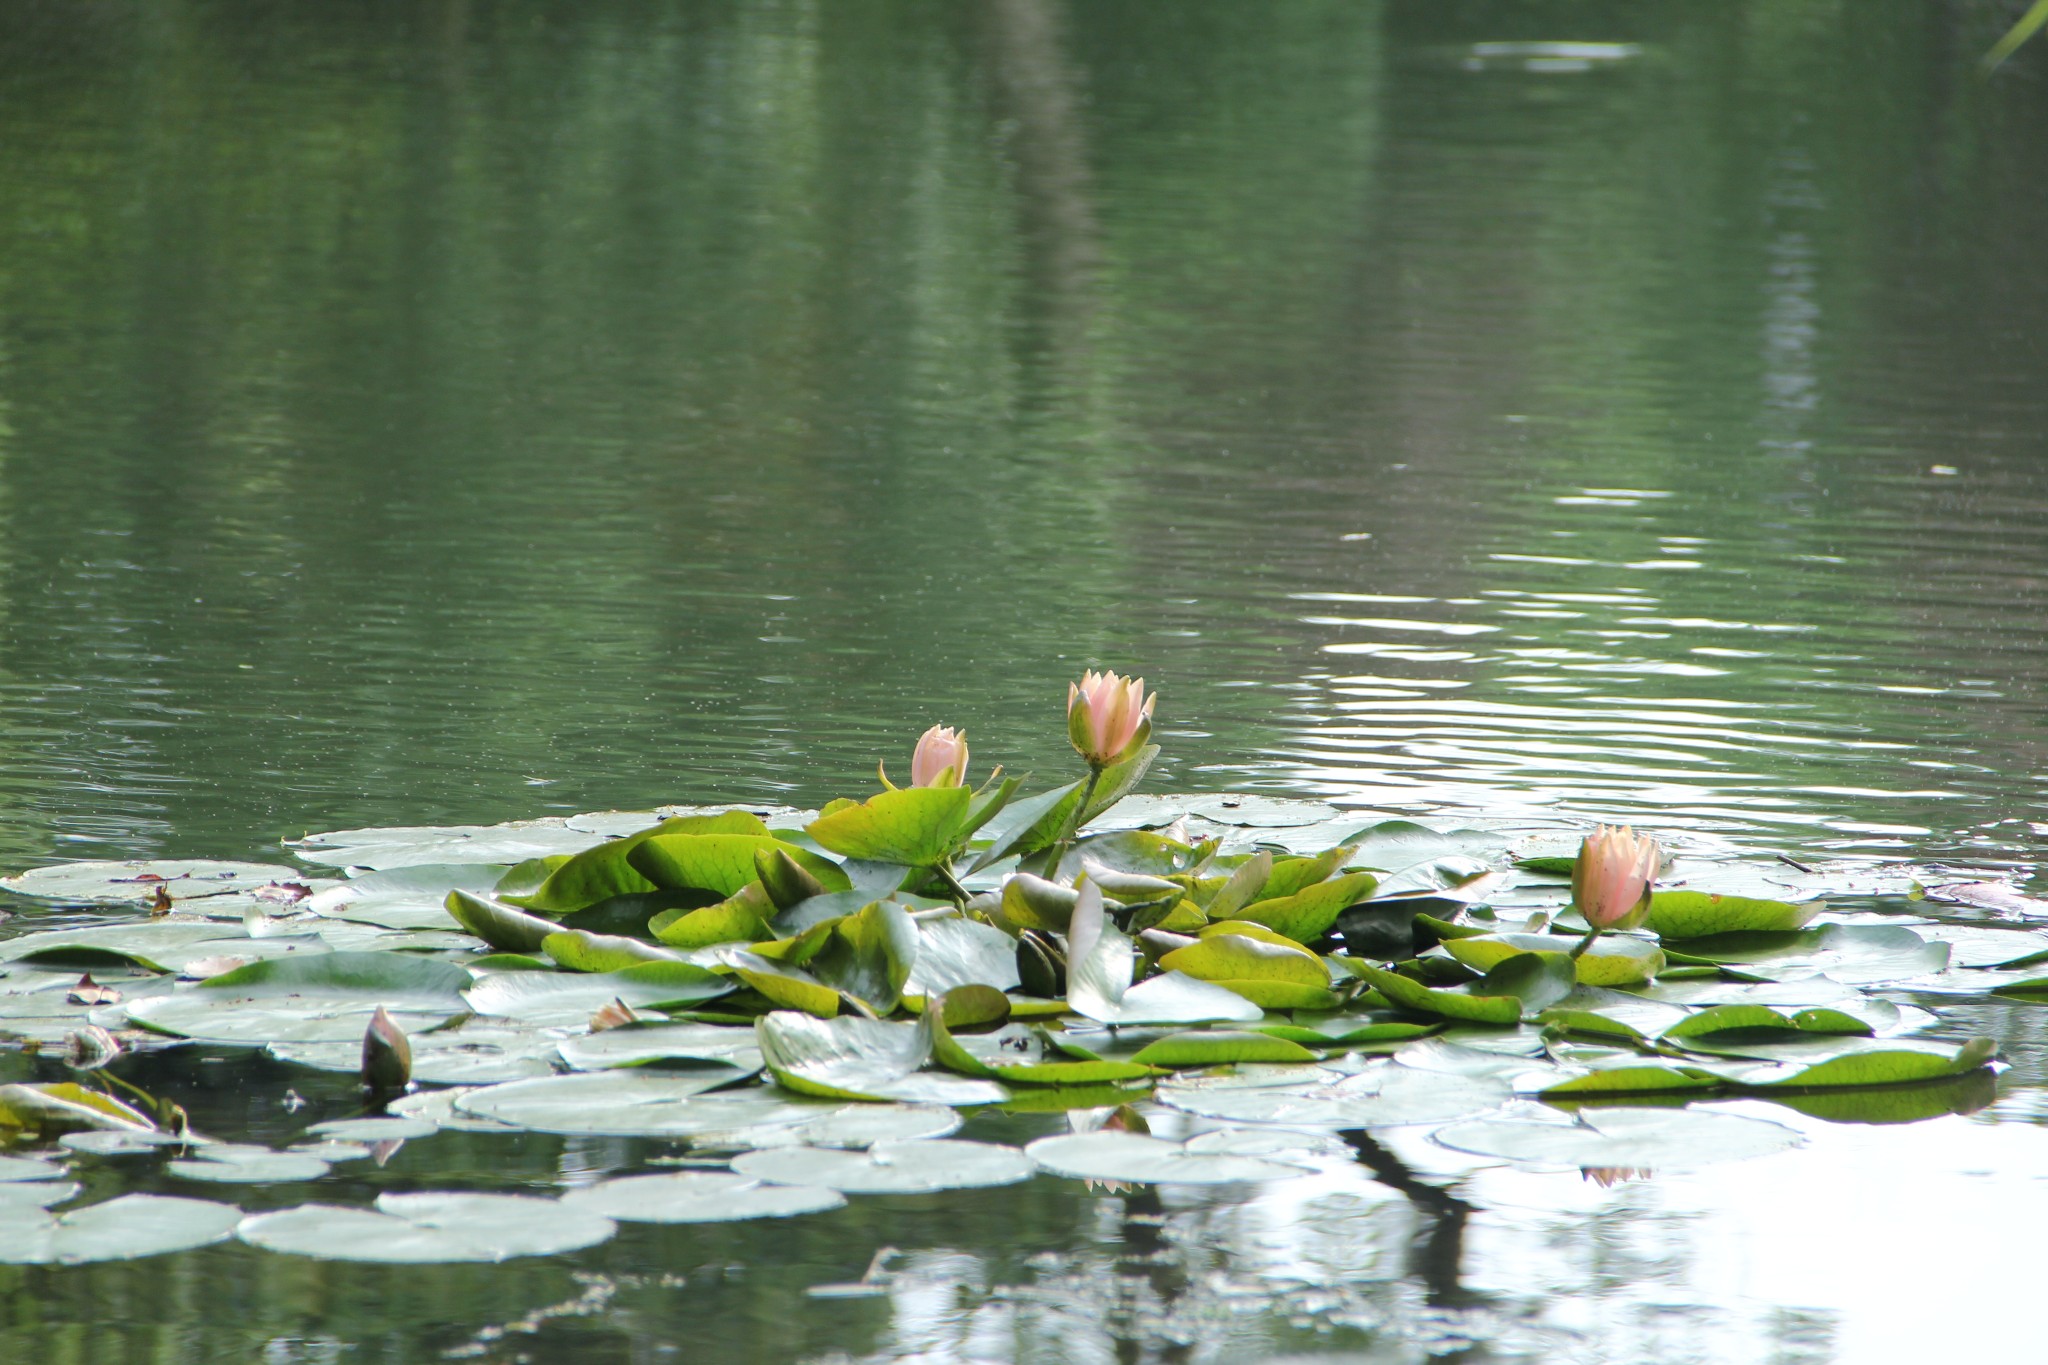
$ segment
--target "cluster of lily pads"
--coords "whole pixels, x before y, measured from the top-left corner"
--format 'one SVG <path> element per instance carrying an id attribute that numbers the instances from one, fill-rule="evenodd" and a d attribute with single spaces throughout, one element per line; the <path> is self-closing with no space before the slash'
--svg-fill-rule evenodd
<path id="1" fill-rule="evenodd" d="M 1143 689 L 1091 675 L 1069 700 L 1084 776 L 1027 797 L 1014 777 L 966 787 L 967 745 L 951 731 L 927 734 L 906 786 L 814 810 L 671 807 L 474 827 L 342 830 L 295 841 L 300 867 L 209 862 L 72 863 L 0 881 L 15 894 L 94 909 L 0 942 L 0 1043 L 69 1061 L 70 1079 L 0 1085 L 0 1131 L 48 1153 L 0 1159 L 0 1261 L 70 1261 L 180 1249 L 230 1236 L 285 1252 L 382 1260 L 488 1259 L 568 1250 L 610 1237 L 616 1219 L 689 1221 L 814 1214 L 858 1195 L 1014 1183 L 1042 1171 L 1084 1179 L 1189 1183 L 1286 1178 L 1327 1157 L 1333 1132 L 1428 1124 L 1442 1147 L 1476 1156 L 1593 1171 L 1678 1169 L 1797 1145 L 1796 1127 L 1691 1103 L 1739 1095 L 1836 1121 L 1895 1122 L 1980 1107 L 1992 1097 L 1993 1041 L 1925 1042 L 1944 994 L 2048 998 L 2048 938 L 2026 929 L 1927 917 L 1916 870 L 1860 859 L 1807 868 L 1695 835 L 1646 870 L 1640 926 L 1595 936 L 1571 889 L 1584 831 L 1566 825 L 1444 829 L 1279 796 L 1134 796 L 1154 756 Z M 180 1181 L 304 1181 L 444 1128 L 642 1137 L 675 1144 L 691 1168 L 624 1176 L 551 1198 L 457 1191 L 385 1193 L 371 1209 L 312 1204 L 252 1215 L 215 1201 L 137 1194 L 57 1213 L 79 1190 L 58 1162 L 160 1155 Z M 119 1078 L 124 1054 L 193 1043 L 260 1049 L 289 1064 L 357 1073 L 373 1019 L 384 1034 L 373 1113 L 314 1128 L 286 1151 L 213 1141 Z M 1022 1148 L 952 1136 L 980 1110 L 1047 1114 L 1048 1134 Z M 1889 913 L 1828 911 L 1825 894 L 1901 898 Z"/>

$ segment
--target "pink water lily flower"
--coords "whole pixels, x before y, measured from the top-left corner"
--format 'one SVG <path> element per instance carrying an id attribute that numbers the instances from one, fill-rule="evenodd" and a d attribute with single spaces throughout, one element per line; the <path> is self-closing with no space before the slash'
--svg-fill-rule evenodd
<path id="1" fill-rule="evenodd" d="M 1087 671 L 1079 684 L 1069 684 L 1069 739 L 1082 757 L 1098 770 L 1124 758 L 1148 740 L 1156 696 L 1147 697 L 1143 680 L 1124 677 L 1115 673 Z"/>
<path id="2" fill-rule="evenodd" d="M 911 773 L 913 786 L 922 787 L 950 787 L 963 785 L 969 759 L 969 750 L 963 732 L 947 727 L 934 725 L 920 737 L 913 756 Z"/>
<path id="3" fill-rule="evenodd" d="M 1573 899 L 1580 912 L 1596 930 L 1634 928 L 1648 913 L 1654 881 L 1662 863 L 1663 853 L 1655 837 L 1635 834 L 1629 827 L 1600 826 L 1585 839 L 1573 869 Z"/>

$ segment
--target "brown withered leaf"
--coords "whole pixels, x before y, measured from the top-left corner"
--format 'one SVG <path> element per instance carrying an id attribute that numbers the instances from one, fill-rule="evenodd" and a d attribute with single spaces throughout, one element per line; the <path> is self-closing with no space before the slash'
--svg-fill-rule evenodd
<path id="1" fill-rule="evenodd" d="M 260 901 L 289 905 L 311 896 L 313 892 L 311 887 L 298 882 L 271 882 L 255 889 L 251 894 Z"/>
<path id="2" fill-rule="evenodd" d="M 173 900 L 164 885 L 158 884 L 150 901 L 150 910 L 153 917 L 169 914 L 173 907 Z"/>
<path id="3" fill-rule="evenodd" d="M 589 1028 L 592 1033 L 600 1032 L 639 1022 L 645 1017 L 634 1010 L 620 999 L 614 998 L 611 1002 L 601 1007 L 590 1017 Z"/>

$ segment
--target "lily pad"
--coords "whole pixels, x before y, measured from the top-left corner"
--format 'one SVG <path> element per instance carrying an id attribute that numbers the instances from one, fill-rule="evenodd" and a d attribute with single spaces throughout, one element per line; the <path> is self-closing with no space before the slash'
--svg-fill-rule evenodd
<path id="1" fill-rule="evenodd" d="M 1797 903 L 1687 890 L 1661 890 L 1653 892 L 1652 905 L 1644 925 L 1664 939 L 1683 940 L 1733 932 L 1774 932 L 1796 930 L 1805 926 L 1826 905 L 1818 900 Z"/>
<path id="2" fill-rule="evenodd" d="M 75 1264 L 140 1258 L 188 1250 L 221 1241 L 233 1232 L 242 1215 L 239 1208 L 210 1201 L 139 1194 L 131 1194 L 55 1216 L 33 1205 L 0 1203 L 0 1262 L 15 1264 Z"/>
<path id="3" fill-rule="evenodd" d="M 1124 1131 L 1100 1131 L 1045 1137 L 1028 1144 L 1025 1153 L 1048 1171 L 1077 1178 L 1139 1184 L 1213 1184 L 1287 1179 L 1303 1174 L 1300 1169 L 1253 1156 L 1189 1152 L 1182 1143 Z"/>
<path id="4" fill-rule="evenodd" d="M 244 897 L 265 886 L 303 881 L 303 872 L 290 866 L 211 860 L 176 859 L 64 863 L 38 868 L 0 879 L 0 889 L 37 898 L 96 904 L 152 903 L 161 889 L 175 904 L 192 899 L 211 899 L 238 892 Z"/>
<path id="5" fill-rule="evenodd" d="M 1038 1166 L 1018 1148 L 986 1143 L 941 1139 L 935 1140 L 879 1144 L 863 1152 L 800 1146 L 748 1152 L 734 1159 L 732 1168 L 739 1175 L 780 1184 L 827 1188 L 845 1193 L 895 1194 L 1007 1185 L 1031 1178 Z"/>
<path id="6" fill-rule="evenodd" d="M 824 848 L 849 858 L 921 867 L 933 865 L 948 855 L 963 837 L 973 793 L 967 787 L 914 787 L 882 792 L 867 801 L 824 815 L 806 827 L 806 833 Z"/>
<path id="7" fill-rule="evenodd" d="M 932 1051 L 931 1023 L 925 1018 L 914 1024 L 897 1024 L 850 1017 L 820 1019 L 799 1012 L 778 1011 L 762 1017 L 756 1024 L 758 1041 L 768 1069 L 780 1085 L 799 1094 L 851 1100 L 890 1100 L 947 1105 L 971 1105 L 1000 1102 L 1009 1092 L 989 1081 L 921 1072 Z"/>
<path id="8" fill-rule="evenodd" d="M 1365 1128 L 1451 1121 L 1491 1111 L 1512 1097 L 1510 1087 L 1499 1079 L 1381 1065 L 1347 1078 L 1321 1071 L 1283 1082 L 1241 1086 L 1208 1086 L 1179 1079 L 1161 1085 L 1155 1093 L 1161 1102 L 1187 1113 L 1237 1122 L 1334 1129 Z"/>
<path id="9" fill-rule="evenodd" d="M 317 1179 L 329 1173 L 330 1164 L 320 1158 L 299 1153 L 281 1152 L 254 1145 L 216 1143 L 197 1148 L 193 1157 L 170 1162 L 167 1168 L 170 1174 L 184 1179 L 209 1182 L 262 1184 L 297 1182 Z"/>
<path id="10" fill-rule="evenodd" d="M 1435 1133 L 1435 1142 L 1454 1150 L 1535 1165 L 1668 1171 L 1693 1169 L 1715 1163 L 1764 1156 L 1800 1145 L 1803 1140 L 1796 1130 L 1766 1120 L 1688 1109 L 1590 1109 L 1572 1123 L 1516 1119 L 1483 1119 L 1449 1126 Z"/>
<path id="11" fill-rule="evenodd" d="M 552 1077 L 480 1088 L 459 1097 L 454 1103 L 455 1112 L 537 1131 L 581 1135 L 681 1138 L 703 1133 L 733 1131 L 769 1123 L 796 1123 L 818 1116 L 822 1106 L 795 1102 L 759 1087 L 714 1097 L 704 1093 L 744 1075 L 736 1069 L 712 1064 L 690 1072 L 630 1069 Z"/>
<path id="12" fill-rule="evenodd" d="M 236 1230 L 243 1241 L 269 1250 L 321 1259 L 395 1263 L 496 1262 L 523 1256 L 561 1254 L 607 1241 L 617 1228 L 610 1218 L 551 1199 L 501 1194 L 387 1192 L 377 1197 L 375 1210 L 314 1204 L 244 1218 Z"/>
<path id="13" fill-rule="evenodd" d="M 470 982 L 469 973 L 453 964 L 399 953 L 339 952 L 254 962 L 167 995 L 131 1002 L 127 1007 L 129 1019 L 159 1032 L 214 1042 L 248 1045 L 360 1039 L 370 1016 L 382 1006 L 408 1034 L 432 1027 L 464 1011 L 462 991 Z"/>
<path id="14" fill-rule="evenodd" d="M 819 1186 L 772 1184 L 725 1172 L 692 1171 L 611 1179 L 564 1194 L 562 1207 L 624 1221 L 659 1223 L 700 1223 L 788 1217 L 842 1208 L 848 1201 L 836 1190 Z"/>
<path id="15" fill-rule="evenodd" d="M 583 1025 L 592 1013 L 617 999 L 634 1008 L 700 1004 L 731 992 L 732 981 L 689 963 L 649 962 L 610 972 L 585 974 L 513 971 L 488 974 L 463 994 L 469 1008 L 479 1014 L 512 1018 L 532 1026 Z"/>
<path id="16" fill-rule="evenodd" d="M 562 1060 L 577 1071 L 596 1071 L 670 1061 L 712 1061 L 758 1070 L 763 1060 L 751 1029 L 698 1023 L 637 1024 L 565 1039 L 557 1047 Z"/>

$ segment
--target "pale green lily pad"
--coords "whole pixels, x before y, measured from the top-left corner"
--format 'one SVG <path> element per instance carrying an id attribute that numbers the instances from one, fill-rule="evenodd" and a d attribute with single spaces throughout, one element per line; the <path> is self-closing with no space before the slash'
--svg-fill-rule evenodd
<path id="1" fill-rule="evenodd" d="M 413 1056 L 412 1077 L 418 1082 L 437 1085 L 489 1084 L 553 1074 L 556 1039 L 536 1029 L 494 1028 L 486 1021 L 471 1020 L 458 1027 L 413 1034 L 409 1040 Z M 361 1068 L 361 1039 L 356 1037 L 319 1042 L 279 1042 L 268 1045 L 265 1051 L 280 1060 L 331 1072 L 354 1074 Z"/>
<path id="2" fill-rule="evenodd" d="M 567 828 L 562 821 L 545 819 L 492 826 L 406 827 L 336 831 L 306 836 L 294 844 L 298 856 L 305 861 L 339 867 L 384 870 L 430 864 L 514 864 L 537 858 L 577 853 L 602 841 L 600 836 Z"/>
<path id="3" fill-rule="evenodd" d="M 435 1124 L 437 1128 L 453 1131 L 505 1133 L 525 1131 L 521 1126 L 461 1111 L 454 1106 L 466 1096 L 491 1088 L 485 1084 L 459 1086 L 416 1091 L 393 1101 L 386 1106 L 386 1113 L 396 1116 L 416 1117 Z"/>
<path id="4" fill-rule="evenodd" d="M 998 929 L 957 916 L 919 921 L 919 947 L 904 989 L 907 994 L 933 996 L 962 985 L 987 985 L 1003 991 L 1019 985 L 1015 940 Z"/>
<path id="5" fill-rule="evenodd" d="M 6 1226 L 7 1211 L 12 1209 L 43 1208 L 75 1198 L 82 1191 L 82 1185 L 72 1181 L 37 1181 L 6 1184 L 0 1184 L 0 1229 Z"/>
<path id="6" fill-rule="evenodd" d="M 118 1129 L 96 1129 L 64 1134 L 58 1140 L 60 1145 L 78 1154 L 101 1157 L 156 1154 L 165 1146 L 186 1145 L 190 1139 L 167 1133 L 122 1128 Z"/>
<path id="7" fill-rule="evenodd" d="M 401 1116 L 397 1117 L 367 1117 L 326 1121 L 312 1126 L 307 1132 L 329 1141 L 347 1143 L 374 1143 L 409 1140 L 433 1136 L 438 1130 L 438 1125 L 422 1117 Z"/>
<path id="8" fill-rule="evenodd" d="M 617 1228 L 611 1219 L 552 1200 L 528 1196 L 463 1193 L 381 1194 L 374 1210 L 315 1204 L 244 1218 L 236 1231 L 243 1241 L 268 1250 L 323 1259 L 395 1263 L 496 1262 L 523 1256 L 563 1254 L 609 1240 Z"/>
<path id="9" fill-rule="evenodd" d="M 1796 1130 L 1769 1121 L 1716 1112 L 1667 1108 L 1635 1109 L 1590 1109 L 1572 1123 L 1517 1119 L 1484 1119 L 1448 1126 L 1434 1134 L 1435 1142 L 1454 1150 L 1535 1165 L 1670 1171 L 1767 1155 L 1799 1146 L 1804 1140 Z"/>
<path id="10" fill-rule="evenodd" d="M 1350 836 L 1330 841 L 1355 846 L 1354 865 L 1392 872 L 1450 857 L 1491 860 L 1504 854 L 1509 840 L 1503 835 L 1464 827 L 1441 831 L 1409 820 L 1393 819 L 1355 830 Z"/>
<path id="11" fill-rule="evenodd" d="M 167 1168 L 170 1174 L 184 1179 L 209 1182 L 262 1184 L 296 1182 L 317 1179 L 329 1173 L 331 1163 L 306 1153 L 279 1152 L 260 1146 L 217 1143 L 198 1148 L 192 1158 L 170 1161 Z"/>
<path id="12" fill-rule="evenodd" d="M 210 899 L 235 892 L 245 898 L 264 886 L 305 881 L 303 872 L 290 866 L 211 860 L 140 860 L 66 863 L 33 869 L 0 880 L 0 889 L 37 898 L 103 904 L 151 903 L 160 888 L 177 903 L 194 898 Z"/>
<path id="13" fill-rule="evenodd" d="M 578 1071 L 597 1071 L 620 1067 L 635 1067 L 662 1061 L 714 1061 L 758 1070 L 763 1061 L 752 1030 L 733 1026 L 691 1023 L 629 1025 L 565 1039 L 556 1046 L 562 1061 Z"/>
<path id="14" fill-rule="evenodd" d="M 96 966 L 101 962 L 139 965 L 157 972 L 177 971 L 190 962 L 225 956 L 251 958 L 285 952 L 324 953 L 328 945 L 311 936 L 295 937 L 280 947 L 274 939 L 267 945 L 251 939 L 242 929 L 204 920 L 173 918 L 97 927 L 50 930 L 25 934 L 0 943 L 0 962 L 49 960 Z"/>
<path id="15" fill-rule="evenodd" d="M 388 1009 L 399 1026 L 410 1034 L 439 1024 L 464 1011 L 461 991 L 470 981 L 469 973 L 453 964 L 395 953 L 328 953 L 256 962 L 167 995 L 127 1005 L 129 1019 L 153 1030 L 206 1041 L 250 1045 L 273 1043 L 359 1040 L 372 1014 L 380 1007 Z"/>
<path id="16" fill-rule="evenodd" d="M 697 1004 L 729 993 L 734 987 L 732 981 L 691 964 L 657 962 L 604 973 L 578 973 L 519 971 L 491 973 L 464 993 L 468 1006 L 478 1014 L 510 1018 L 532 1026 L 565 1026 L 586 1024 L 593 1013 L 616 999 L 635 1009 Z"/>
<path id="17" fill-rule="evenodd" d="M 55 1216 L 33 1206 L 0 1203 L 0 1263 L 73 1265 L 93 1262 L 136 1259 L 192 1249 L 224 1240 L 241 1220 L 241 1209 L 210 1201 L 150 1195 L 131 1194 Z"/>
<path id="18" fill-rule="evenodd" d="M 714 1097 L 704 1093 L 747 1075 L 741 1068 L 707 1065 L 694 1071 L 623 1069 L 514 1082 L 472 1090 L 454 1100 L 454 1112 L 533 1130 L 566 1134 L 679 1138 L 705 1133 L 729 1132 L 772 1123 L 798 1123 L 818 1116 L 822 1105 L 798 1102 L 757 1088 Z"/>
<path id="19" fill-rule="evenodd" d="M 787 1217 L 828 1211 L 845 1206 L 846 1198 L 836 1190 L 820 1186 L 769 1184 L 726 1172 L 683 1172 L 611 1179 L 564 1194 L 563 1207 L 626 1221 L 657 1223 L 699 1223 Z"/>
<path id="20" fill-rule="evenodd" d="M 1211 1087 L 1180 1080 L 1162 1084 L 1154 1094 L 1160 1102 L 1188 1113 L 1235 1122 L 1341 1129 L 1449 1122 L 1494 1110 L 1513 1096 L 1509 1086 L 1497 1078 L 1380 1065 L 1354 1076 L 1333 1080 L 1320 1070 L 1303 1076 L 1298 1084 L 1272 1084 L 1238 1087 Z"/>
<path id="21" fill-rule="evenodd" d="M 1130 983 L 1138 960 L 1134 943 L 1103 916 L 1100 893 L 1092 886 L 1085 889 L 1074 914 L 1068 1000 L 1075 1012 L 1107 1024 L 1122 1025 L 1257 1022 L 1264 1018 L 1264 1009 L 1230 990 L 1177 972 L 1167 971 L 1134 986 Z"/>
<path id="22" fill-rule="evenodd" d="M 1290 1178 L 1303 1174 L 1299 1169 L 1254 1156 L 1188 1152 L 1182 1143 L 1124 1131 L 1098 1131 L 1041 1138 L 1027 1145 L 1024 1152 L 1046 1170 L 1076 1178 L 1139 1184 L 1210 1184 L 1263 1181 Z"/>
<path id="23" fill-rule="evenodd" d="M 1038 1167 L 1024 1152 L 1010 1146 L 942 1139 L 882 1144 L 860 1151 L 806 1147 L 777 1148 L 746 1153 L 734 1159 L 733 1170 L 741 1175 L 774 1183 L 835 1189 L 843 1193 L 890 1194 L 1008 1185 L 1030 1178 Z"/>
<path id="24" fill-rule="evenodd" d="M 26 1157 L 0 1156 L 0 1184 L 49 1180 L 61 1177 L 65 1172 L 62 1166 L 36 1158 Z"/>
<path id="25" fill-rule="evenodd" d="M 702 1133 L 691 1137 L 693 1148 L 741 1151 L 800 1145 L 857 1149 L 876 1145 L 947 1137 L 961 1128 L 963 1121 L 957 1110 L 946 1106 L 857 1102 L 794 1124 L 773 1124 L 734 1131 Z"/>
<path id="26" fill-rule="evenodd" d="M 997 1103 L 1008 1097 L 1008 1091 L 990 1081 L 920 1071 L 933 1054 L 930 1023 L 900 1024 L 847 1017 L 820 1019 L 796 1011 L 775 1011 L 756 1022 L 757 1037 L 767 1068 L 779 1084 L 797 1093 L 828 1098 L 956 1105 Z"/>

